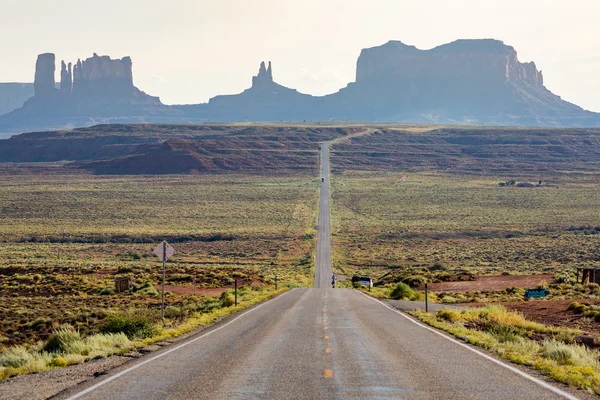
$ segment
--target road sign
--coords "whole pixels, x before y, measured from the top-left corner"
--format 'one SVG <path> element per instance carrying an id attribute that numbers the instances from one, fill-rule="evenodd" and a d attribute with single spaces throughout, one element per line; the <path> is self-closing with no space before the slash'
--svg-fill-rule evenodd
<path id="1" fill-rule="evenodd" d="M 159 245 L 154 249 L 153 253 L 161 259 L 163 268 L 162 271 L 162 319 L 163 325 L 165 324 L 164 320 L 165 302 L 165 280 L 166 270 L 165 266 L 166 262 L 176 251 L 170 246 L 166 240 Z"/>
<path id="2" fill-rule="evenodd" d="M 525 293 L 525 297 L 528 298 L 541 298 L 546 297 L 548 293 L 548 289 L 527 289 Z"/>
<path id="3" fill-rule="evenodd" d="M 162 261 L 167 261 L 175 252 L 174 248 L 169 244 L 165 241 L 164 241 L 154 249 L 153 253 L 159 257 Z"/>

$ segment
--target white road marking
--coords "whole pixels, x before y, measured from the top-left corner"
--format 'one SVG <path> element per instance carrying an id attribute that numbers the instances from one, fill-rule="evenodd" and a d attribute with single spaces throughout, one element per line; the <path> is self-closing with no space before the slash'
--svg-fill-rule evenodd
<path id="1" fill-rule="evenodd" d="M 504 363 L 480 351 L 457 340 L 448 336 L 445 334 L 433 328 L 416 321 L 408 316 L 384 303 L 361 292 L 357 292 L 380 304 L 405 318 L 409 321 L 442 337 L 471 351 L 476 354 L 521 376 L 569 400 L 580 400 L 580 399 L 539 379 L 532 376 L 514 367 Z"/>
<path id="2" fill-rule="evenodd" d="M 293 289 L 291 290 L 264 302 L 256 307 L 249 310 L 240 315 L 228 322 L 198 337 L 184 343 L 164 352 L 139 363 L 120 372 L 66 399 L 67 400 L 73 400 L 78 399 L 85 395 L 114 380 L 146 364 L 156 360 L 164 356 L 180 349 L 190 344 L 222 329 L 228 326 L 243 317 L 269 303 L 276 298 L 279 298 L 291 292 Z"/>

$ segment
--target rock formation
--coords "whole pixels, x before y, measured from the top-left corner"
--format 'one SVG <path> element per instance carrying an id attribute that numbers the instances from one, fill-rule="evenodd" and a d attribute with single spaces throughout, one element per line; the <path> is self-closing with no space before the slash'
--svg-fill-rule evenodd
<path id="1" fill-rule="evenodd" d="M 0 116 L 8 113 L 23 106 L 23 105 L 28 99 L 34 95 L 34 85 L 31 83 L 0 83 Z"/>
<path id="2" fill-rule="evenodd" d="M 484 40 L 460 40 L 428 50 L 420 50 L 413 46 L 409 46 L 397 41 L 391 41 L 382 46 L 363 50 L 357 62 L 356 83 L 375 81 L 420 80 L 454 80 L 483 81 L 487 84 L 492 83 L 522 82 L 537 88 L 543 88 L 543 78 L 533 62 L 524 64 L 519 62 L 515 49 L 496 40 L 486 39 Z"/>
<path id="3" fill-rule="evenodd" d="M 121 59 L 112 59 L 108 56 L 99 57 L 95 52 L 93 56 L 83 61 L 79 60 L 75 65 L 73 73 L 73 92 L 79 94 L 91 96 L 109 96 L 120 95 L 131 92 L 133 88 L 132 62 L 130 57 L 125 57 Z"/>
<path id="4" fill-rule="evenodd" d="M 18 131 L 62 128 L 68 126 L 88 126 L 98 121 L 107 122 L 140 122 L 163 121 L 168 116 L 175 118 L 183 113 L 178 109 L 162 104 L 158 97 L 150 96 L 133 86 L 132 63 L 131 58 L 112 59 L 108 56 L 100 56 L 96 54 L 85 60 L 78 60 L 74 67 L 61 61 L 61 86 L 58 90 L 54 88 L 55 54 L 48 53 L 38 56 L 35 75 L 35 94 L 19 108 L 0 118 L 0 134 Z"/>
<path id="5" fill-rule="evenodd" d="M 64 61 L 61 61 L 61 75 L 60 92 L 69 94 L 72 93 L 72 65 L 70 62 L 68 65 L 68 69 Z"/>
<path id="6" fill-rule="evenodd" d="M 268 63 L 268 68 L 266 68 L 264 60 L 260 65 L 258 75 L 252 78 L 252 87 L 257 87 L 267 85 L 274 83 L 273 79 L 271 62 Z"/>
<path id="7" fill-rule="evenodd" d="M 129 57 L 118 59 L 97 55 L 76 63 L 70 72 L 66 63 L 61 63 L 61 91 L 54 89 L 54 54 L 41 54 L 36 65 L 35 96 L 27 101 L 23 107 L 0 118 L 0 133 L 71 126 L 86 126 L 96 121 L 145 122 L 267 121 L 340 120 L 459 124 L 590 127 L 600 127 L 600 114 L 589 112 L 556 96 L 545 87 L 542 73 L 533 62 L 523 63 L 519 61 L 515 49 L 497 40 L 485 39 L 481 40 L 460 40 L 425 51 L 396 41 L 362 51 L 357 61 L 356 80 L 334 94 L 318 97 L 303 94 L 274 82 L 272 64 L 262 62 L 257 75 L 252 78 L 252 86 L 237 95 L 216 96 L 203 105 L 165 106 L 159 100 L 140 91 L 133 85 L 132 62 Z"/>
<path id="8" fill-rule="evenodd" d="M 49 96 L 55 91 L 55 55 L 51 53 L 45 53 L 38 56 L 36 63 L 34 84 L 35 96 L 45 97 Z"/>

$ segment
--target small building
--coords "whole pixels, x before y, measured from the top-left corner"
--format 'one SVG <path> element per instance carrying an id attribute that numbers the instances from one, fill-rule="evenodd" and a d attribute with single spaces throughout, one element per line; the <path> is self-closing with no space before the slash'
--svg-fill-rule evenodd
<path id="1" fill-rule="evenodd" d="M 115 288 L 117 293 L 121 293 L 131 289 L 132 285 L 132 281 L 130 277 L 115 277 Z"/>
<path id="2" fill-rule="evenodd" d="M 590 283 L 600 283 L 600 269 L 596 268 L 576 268 L 576 279 L 575 283 L 589 284 Z"/>

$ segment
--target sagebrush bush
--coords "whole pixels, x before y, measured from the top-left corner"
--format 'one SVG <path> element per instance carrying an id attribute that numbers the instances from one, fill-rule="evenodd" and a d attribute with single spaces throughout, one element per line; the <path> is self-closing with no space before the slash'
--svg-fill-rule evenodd
<path id="1" fill-rule="evenodd" d="M 154 325 L 158 320 L 158 316 L 154 313 L 147 310 L 140 310 L 138 309 L 109 315 L 99 330 L 103 333 L 124 333 L 129 339 L 138 338 L 147 338 L 152 336 L 156 331 Z"/>
<path id="2" fill-rule="evenodd" d="M 25 364 L 33 359 L 33 355 L 29 353 L 25 347 L 21 346 L 14 346 L 0 353 L 0 367 L 11 367 L 16 368 L 21 366 Z"/>
<path id="3" fill-rule="evenodd" d="M 56 353 L 63 352 L 68 352 L 71 350 L 71 346 L 77 342 L 81 341 L 81 337 L 80 333 L 71 326 L 67 324 L 65 324 L 60 327 L 53 331 L 53 332 L 44 345 L 43 350 L 47 352 L 52 352 Z"/>
<path id="4" fill-rule="evenodd" d="M 390 294 L 390 298 L 395 299 L 403 299 L 410 300 L 414 298 L 415 294 L 414 290 L 410 288 L 410 286 L 405 283 L 401 282 L 400 282 L 391 290 Z"/>
<path id="5" fill-rule="evenodd" d="M 173 306 L 166 306 L 164 314 L 165 318 L 169 318 L 170 319 L 175 318 L 179 318 L 183 316 L 182 310 L 180 308 Z"/>
<path id="6" fill-rule="evenodd" d="M 227 290 L 225 293 L 224 291 L 220 297 L 221 303 L 223 307 L 230 307 L 234 305 L 235 301 L 234 296 L 230 293 Z"/>

